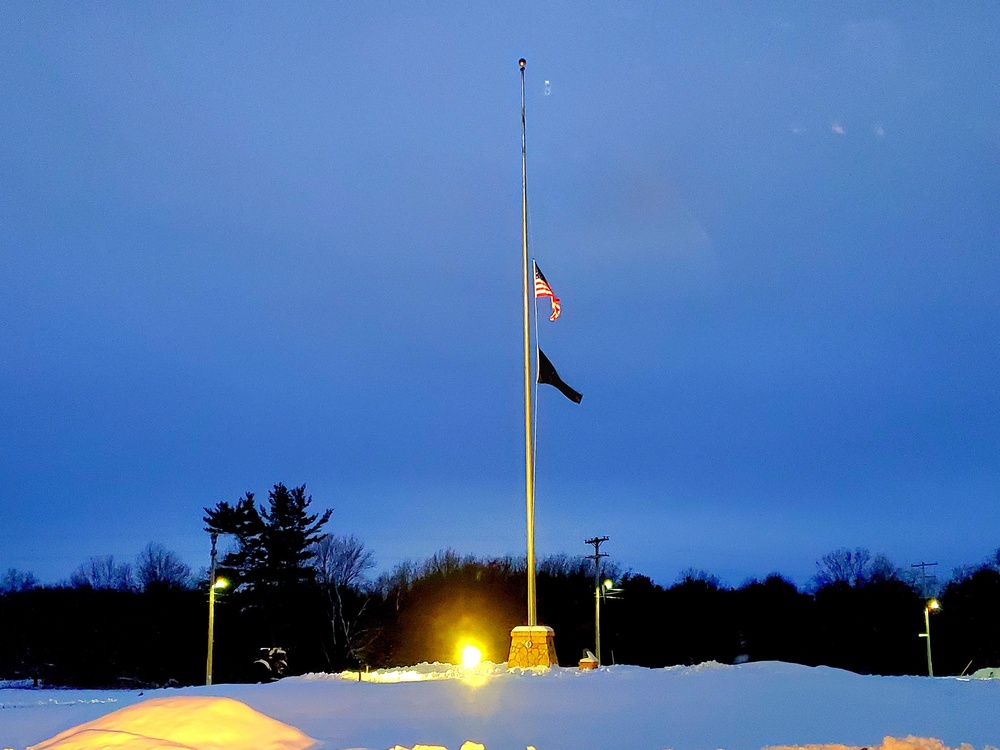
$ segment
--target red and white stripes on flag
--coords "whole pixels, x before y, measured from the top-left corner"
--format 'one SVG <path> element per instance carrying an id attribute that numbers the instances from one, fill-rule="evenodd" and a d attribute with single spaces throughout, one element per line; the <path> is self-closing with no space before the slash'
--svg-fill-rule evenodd
<path id="1" fill-rule="evenodd" d="M 533 262 L 534 270 L 534 278 L 535 298 L 548 297 L 551 301 L 551 311 L 550 320 L 554 321 L 561 315 L 561 306 L 559 298 L 555 296 L 551 288 L 536 263 Z"/>

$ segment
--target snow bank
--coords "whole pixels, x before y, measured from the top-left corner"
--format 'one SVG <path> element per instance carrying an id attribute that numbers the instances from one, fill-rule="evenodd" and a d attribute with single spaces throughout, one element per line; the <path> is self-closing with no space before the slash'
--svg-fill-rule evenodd
<path id="1" fill-rule="evenodd" d="M 105 716 L 65 731 L 28 750 L 103 750 L 108 747 L 124 750 L 163 750 L 167 748 L 188 748 L 200 750 L 301 750 L 315 746 L 316 742 L 296 729 L 266 716 L 232 698 L 178 696 L 150 700 L 111 713 Z"/>
<path id="2" fill-rule="evenodd" d="M 767 662 L 736 665 L 715 664 L 661 669 L 615 666 L 596 669 L 506 670 L 503 665 L 484 664 L 472 670 L 433 664 L 367 673 L 313 674 L 264 685 L 219 685 L 155 691 L 146 695 L 132 691 L 0 690 L 0 747 L 21 750 L 48 737 L 65 738 L 67 729 L 102 717 L 114 708 L 139 707 L 145 699 L 227 697 L 298 732 L 303 740 L 314 738 L 322 750 L 410 748 L 419 745 L 457 750 L 470 741 L 490 750 L 523 750 L 531 745 L 540 750 L 760 750 L 764 748 L 876 748 L 884 750 L 940 750 L 970 745 L 977 750 L 1000 746 L 1000 680 L 864 676 L 832 668 Z M 247 750 L 266 747 L 256 740 L 270 738 L 267 728 L 259 728 Z M 41 745 L 36 750 L 65 750 L 71 746 Z M 204 750 L 207 746 L 192 741 L 187 747 Z"/>

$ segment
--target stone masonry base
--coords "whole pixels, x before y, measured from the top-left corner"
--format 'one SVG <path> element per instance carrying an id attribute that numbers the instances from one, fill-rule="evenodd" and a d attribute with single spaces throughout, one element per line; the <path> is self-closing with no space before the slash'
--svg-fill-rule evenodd
<path id="1" fill-rule="evenodd" d="M 507 664 L 508 668 L 549 667 L 558 664 L 554 642 L 554 632 L 552 628 L 545 626 L 518 626 L 512 629 L 510 649 Z"/>

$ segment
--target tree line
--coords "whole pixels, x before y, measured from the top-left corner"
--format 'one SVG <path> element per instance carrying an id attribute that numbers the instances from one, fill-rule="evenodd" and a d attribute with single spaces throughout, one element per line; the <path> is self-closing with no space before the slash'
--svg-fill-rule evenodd
<path id="1" fill-rule="evenodd" d="M 456 661 L 458 644 L 472 640 L 492 662 L 506 660 L 510 629 L 524 622 L 526 572 L 524 557 L 480 558 L 443 550 L 421 563 L 406 562 L 373 580 L 374 556 L 357 537 L 329 534 L 330 511 L 315 512 L 305 488 L 276 484 L 262 504 L 252 494 L 205 509 L 205 528 L 221 542 L 217 573 L 231 581 L 215 598 L 214 683 L 258 680 L 252 666 L 263 648 L 280 647 L 287 655 L 290 674 Z M 615 581 L 601 608 L 603 661 L 657 667 L 715 661 L 725 663 L 776 660 L 888 675 L 927 674 L 924 622 L 928 594 L 911 572 L 863 549 L 839 549 L 821 558 L 811 584 L 801 589 L 779 573 L 730 588 L 708 573 L 688 569 L 670 586 L 661 586 L 642 574 L 605 565 L 601 576 Z M 88 686 L 149 686 L 204 683 L 207 645 L 208 572 L 195 574 L 164 546 L 150 543 L 132 565 L 101 556 L 82 565 L 62 585 L 42 586 L 31 574 L 9 569 L 0 579 L 0 679 L 30 678 L 46 684 Z M 962 674 L 1000 662 L 1000 549 L 990 560 L 957 572 L 940 590 L 941 611 L 931 618 L 935 675 Z M 560 663 L 574 666 L 587 648 L 594 651 L 595 570 L 591 558 L 558 554 L 540 561 L 537 573 L 538 620 L 554 628 Z"/>

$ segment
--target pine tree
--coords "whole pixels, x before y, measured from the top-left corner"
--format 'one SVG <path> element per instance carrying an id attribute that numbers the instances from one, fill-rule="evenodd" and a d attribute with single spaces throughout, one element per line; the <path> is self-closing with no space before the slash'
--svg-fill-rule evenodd
<path id="1" fill-rule="evenodd" d="M 235 579 L 236 587 L 246 591 L 255 591 L 265 584 L 264 564 L 266 557 L 264 542 L 264 522 L 254 502 L 254 493 L 248 492 L 233 506 L 223 500 L 212 509 L 205 508 L 206 515 L 203 519 L 206 523 L 206 530 L 213 534 L 233 536 L 236 544 L 235 548 L 224 555 L 220 563 Z"/>
<path id="2" fill-rule="evenodd" d="M 320 514 L 308 512 L 313 498 L 305 493 L 305 485 L 291 489 L 280 483 L 270 491 L 266 509 L 255 504 L 253 494 L 249 492 L 234 505 L 224 501 L 205 511 L 206 531 L 234 537 L 237 547 L 223 556 L 220 565 L 230 571 L 236 579 L 236 597 L 241 599 L 244 613 L 254 615 L 249 622 L 262 646 L 294 647 L 303 642 L 310 626 L 308 614 L 315 598 L 315 568 L 310 564 L 312 554 L 309 548 L 323 536 L 322 530 L 333 512 L 329 509 Z"/>
<path id="3" fill-rule="evenodd" d="M 322 515 L 308 512 L 312 499 L 305 491 L 305 485 L 290 489 L 278 482 L 269 493 L 267 508 L 257 506 L 250 491 L 233 506 L 224 500 L 211 509 L 205 508 L 206 530 L 217 534 L 234 536 L 237 547 L 222 558 L 221 565 L 234 571 L 244 589 L 279 589 L 312 583 L 316 572 L 309 563 L 313 555 L 309 548 L 323 537 L 322 529 L 333 512 L 328 509 Z"/>
<path id="4" fill-rule="evenodd" d="M 290 490 L 280 483 L 275 485 L 269 496 L 270 509 L 261 511 L 264 525 L 263 542 L 266 556 L 265 561 L 269 583 L 279 587 L 295 587 L 314 582 L 316 570 L 309 563 L 313 556 L 310 547 L 324 536 L 320 531 L 329 519 L 332 511 L 328 509 L 321 515 L 307 513 L 312 497 L 305 494 L 305 485 Z"/>

